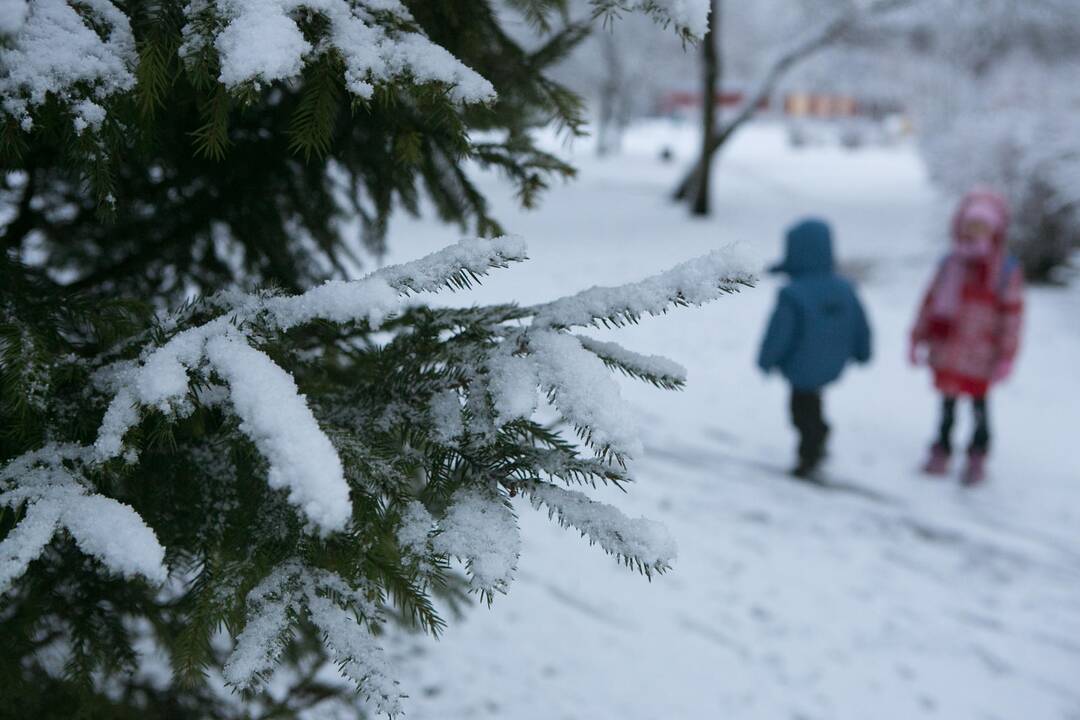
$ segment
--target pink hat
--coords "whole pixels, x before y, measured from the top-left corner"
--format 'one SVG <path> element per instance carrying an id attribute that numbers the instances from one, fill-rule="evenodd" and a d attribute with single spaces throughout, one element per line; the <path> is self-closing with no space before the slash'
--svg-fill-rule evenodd
<path id="1" fill-rule="evenodd" d="M 998 246 L 1003 246 L 1009 223 L 1009 211 L 1007 201 L 998 193 L 985 188 L 978 188 L 967 193 L 961 201 L 953 218 L 952 233 L 954 238 L 958 238 L 963 224 L 969 221 L 980 221 L 986 223 L 993 231 L 995 242 Z"/>

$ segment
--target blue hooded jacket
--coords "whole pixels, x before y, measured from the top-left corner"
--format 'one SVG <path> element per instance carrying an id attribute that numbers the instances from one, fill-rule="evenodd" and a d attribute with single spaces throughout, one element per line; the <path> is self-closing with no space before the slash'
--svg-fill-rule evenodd
<path id="1" fill-rule="evenodd" d="M 862 306 L 851 284 L 834 272 L 831 231 L 827 223 L 813 218 L 799 223 L 789 230 L 786 237 L 786 258 L 769 271 L 787 273 L 792 281 L 781 290 L 759 353 L 758 364 L 765 373 L 777 367 L 796 390 L 816 390 L 837 379 L 850 358 L 865 364 L 871 357 L 871 332 Z"/>

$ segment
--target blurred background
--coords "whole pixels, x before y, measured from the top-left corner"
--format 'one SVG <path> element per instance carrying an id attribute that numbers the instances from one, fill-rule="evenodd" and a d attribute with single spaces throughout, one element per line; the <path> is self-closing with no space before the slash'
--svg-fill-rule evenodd
<path id="1" fill-rule="evenodd" d="M 589 135 L 571 140 L 558 126 L 543 131 L 542 145 L 573 162 L 579 177 L 552 190 L 536 211 L 522 211 L 497 177 L 477 176 L 507 230 L 528 238 L 531 263 L 490 277 L 474 301 L 540 301 L 589 286 L 628 282 L 727 243 L 737 242 L 763 266 L 781 256 L 783 231 L 802 215 L 815 214 L 832 222 L 841 269 L 856 281 L 874 329 L 875 357 L 869 367 L 849 372 L 825 401 L 834 432 L 827 471 L 845 490 L 801 486 L 782 475 L 795 450 L 784 383 L 759 375 L 753 359 L 779 285 L 771 277 L 738 296 L 612 332 L 593 333 L 644 353 L 662 353 L 688 366 L 689 388 L 680 394 L 624 385 L 638 416 L 648 453 L 634 468 L 639 482 L 628 495 L 602 488 L 595 496 L 667 524 L 681 546 L 675 570 L 650 582 L 629 572 L 522 506 L 524 548 L 515 590 L 453 625 L 439 641 L 406 634 L 392 638 L 413 718 L 897 718 L 1080 718 L 1080 548 L 1074 532 L 1080 517 L 1080 376 L 1080 292 L 1075 272 L 1080 230 L 1080 5 L 1072 0 L 713 1 L 712 32 L 700 45 L 688 45 L 644 16 L 597 25 L 557 73 L 588 100 Z M 1015 375 L 991 397 L 995 443 L 988 482 L 973 492 L 918 472 L 938 418 L 929 373 L 906 362 L 907 335 L 924 289 L 949 245 L 949 218 L 960 195 L 978 183 L 999 189 L 1014 209 L 1009 239 L 1029 281 L 1023 343 Z M 399 217 L 390 224 L 389 260 L 442 246 L 446 231 L 435 220 Z M 582 1 L 570 15 L 587 18 L 590 5 Z M 971 431 L 965 406 L 959 431 Z"/>

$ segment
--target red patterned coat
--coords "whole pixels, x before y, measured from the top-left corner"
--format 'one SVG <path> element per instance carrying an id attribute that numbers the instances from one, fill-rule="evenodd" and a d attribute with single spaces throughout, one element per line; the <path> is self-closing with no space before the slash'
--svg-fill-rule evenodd
<path id="1" fill-rule="evenodd" d="M 1006 258 L 1000 263 L 974 263 L 967 266 L 958 309 L 951 320 L 943 321 L 933 317 L 930 309 L 933 305 L 935 293 L 940 291 L 945 267 L 943 262 L 924 297 L 912 334 L 914 346 L 925 345 L 928 349 L 927 361 L 934 372 L 935 386 L 946 395 L 968 395 L 979 398 L 985 395 L 991 384 L 1007 375 L 1019 348 L 1023 311 L 1024 286 L 1022 269 L 1015 260 Z"/>

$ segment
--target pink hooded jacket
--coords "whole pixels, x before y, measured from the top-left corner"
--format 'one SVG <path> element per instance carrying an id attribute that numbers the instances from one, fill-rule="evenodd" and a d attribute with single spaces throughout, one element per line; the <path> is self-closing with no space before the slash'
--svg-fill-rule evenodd
<path id="1" fill-rule="evenodd" d="M 942 262 L 923 299 L 911 336 L 913 357 L 923 345 L 928 348 L 928 363 L 934 371 L 935 386 L 946 395 L 984 396 L 990 385 L 1008 375 L 1019 348 L 1023 309 L 1023 274 L 1019 264 L 1007 255 L 1006 242 L 1009 214 L 1006 202 L 999 194 L 980 188 L 968 193 L 960 203 L 953 218 L 951 230 L 954 243 L 958 241 L 965 222 L 976 218 L 993 228 L 993 249 L 988 257 L 977 259 L 965 258 L 954 249 Z"/>

